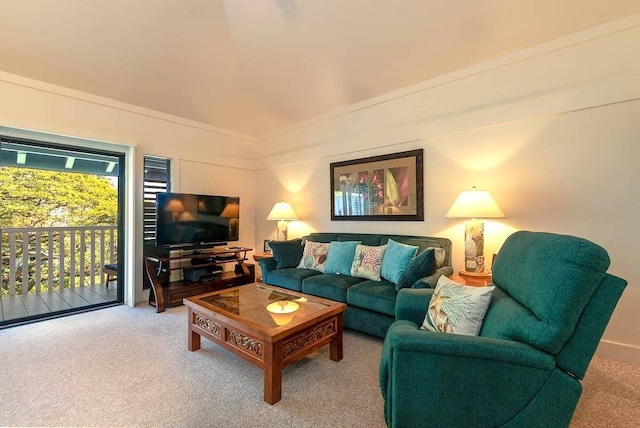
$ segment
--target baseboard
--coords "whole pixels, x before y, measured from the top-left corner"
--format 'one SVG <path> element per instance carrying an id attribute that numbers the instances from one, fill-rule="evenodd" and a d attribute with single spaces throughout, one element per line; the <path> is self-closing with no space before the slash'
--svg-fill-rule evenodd
<path id="1" fill-rule="evenodd" d="M 640 364 L 640 346 L 607 340 L 601 340 L 596 351 L 596 356 L 634 364 Z"/>

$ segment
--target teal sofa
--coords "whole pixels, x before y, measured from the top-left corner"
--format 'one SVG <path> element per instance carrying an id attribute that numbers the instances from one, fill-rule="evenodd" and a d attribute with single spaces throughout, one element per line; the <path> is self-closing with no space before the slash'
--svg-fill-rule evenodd
<path id="1" fill-rule="evenodd" d="M 493 280 L 495 287 L 479 336 L 467 336 L 420 330 L 433 290 L 400 290 L 396 310 L 397 321 L 390 327 L 384 343 L 380 365 L 380 385 L 384 401 L 385 418 L 389 427 L 415 427 L 432 426 L 457 427 L 568 427 L 582 390 L 581 382 L 614 309 L 626 285 L 626 281 L 607 273 L 610 262 L 607 252 L 599 246 L 586 240 L 572 236 L 522 231 L 509 236 L 500 250 L 493 266 Z"/>
<path id="2" fill-rule="evenodd" d="M 275 258 L 259 259 L 259 263 L 264 283 L 281 287 L 296 291 L 345 303 L 347 307 L 343 320 L 344 327 L 360 331 L 384 338 L 389 327 L 395 320 L 395 309 L 398 292 L 392 283 L 384 279 L 376 281 L 336 274 L 325 274 L 316 270 L 291 267 L 278 269 Z M 343 233 L 313 233 L 302 238 L 301 246 L 307 240 L 315 242 L 329 243 L 333 241 L 358 241 L 365 245 L 375 246 L 384 245 L 391 239 L 397 242 L 418 247 L 418 255 L 424 250 L 430 247 L 444 249 L 444 262 L 430 275 L 424 277 L 412 284 L 412 288 L 434 287 L 441 275 L 449 276 L 454 272 L 451 263 L 451 241 L 445 238 L 417 236 Z"/>

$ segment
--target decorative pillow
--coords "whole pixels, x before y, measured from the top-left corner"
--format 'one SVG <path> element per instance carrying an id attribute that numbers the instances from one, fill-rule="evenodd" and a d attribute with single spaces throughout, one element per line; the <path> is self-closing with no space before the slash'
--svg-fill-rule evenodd
<path id="1" fill-rule="evenodd" d="M 356 247 L 353 261 L 350 272 L 351 276 L 380 281 L 380 275 L 383 257 L 387 247 L 387 245 L 377 246 L 370 246 L 359 244 Z"/>
<path id="2" fill-rule="evenodd" d="M 296 240 L 284 241 L 271 241 L 270 245 L 276 265 L 277 269 L 297 267 L 300 262 L 302 256 L 303 248 L 301 239 L 294 239 Z"/>
<path id="3" fill-rule="evenodd" d="M 355 254 L 356 246 L 362 242 L 358 241 L 332 241 L 330 245 L 325 269 L 325 273 L 330 273 L 347 275 L 351 275 L 351 268 Z"/>
<path id="4" fill-rule="evenodd" d="M 327 259 L 327 255 L 330 245 L 329 243 L 322 243 L 310 241 L 306 241 L 305 244 L 301 260 L 297 267 L 298 268 L 303 268 L 315 270 L 324 273 Z"/>
<path id="5" fill-rule="evenodd" d="M 426 249 L 430 249 L 434 250 L 435 254 L 436 269 L 438 269 L 444 265 L 445 255 L 446 257 L 446 252 L 443 248 L 435 247 L 429 247 Z"/>
<path id="6" fill-rule="evenodd" d="M 446 333 L 477 336 L 480 331 L 483 320 L 491 299 L 491 294 L 495 286 L 483 287 L 466 286 L 452 281 L 445 276 L 441 276 L 434 291 L 421 329 Z"/>
<path id="7" fill-rule="evenodd" d="M 396 285 L 396 290 L 412 287 L 415 282 L 424 277 L 433 274 L 437 268 L 436 260 L 434 248 L 426 248 L 412 260 L 403 272 Z"/>
<path id="8" fill-rule="evenodd" d="M 391 239 L 389 239 L 387 243 L 387 250 L 385 251 L 381 269 L 381 277 L 397 285 L 402 276 L 403 273 L 418 251 L 418 247 L 397 242 Z"/>

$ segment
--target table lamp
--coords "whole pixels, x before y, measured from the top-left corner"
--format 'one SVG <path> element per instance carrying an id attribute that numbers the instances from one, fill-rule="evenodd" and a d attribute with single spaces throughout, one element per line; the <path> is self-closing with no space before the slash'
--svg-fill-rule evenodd
<path id="1" fill-rule="evenodd" d="M 484 240 L 484 222 L 477 219 L 481 218 L 504 218 L 505 216 L 487 190 L 478 190 L 474 185 L 471 190 L 463 191 L 458 197 L 449 210 L 446 215 L 447 218 L 468 218 L 465 224 L 465 269 L 459 272 L 461 275 L 476 276 L 488 276 L 492 274 L 485 271 Z"/>
<path id="2" fill-rule="evenodd" d="M 299 306 L 297 303 L 289 301 L 279 301 L 267 305 L 267 309 L 274 322 L 279 326 L 285 325 L 289 323 L 293 320 L 294 314 L 299 308 Z"/>
<path id="3" fill-rule="evenodd" d="M 278 222 L 276 233 L 276 241 L 278 237 L 278 232 L 282 232 L 285 242 L 287 239 L 287 235 L 288 221 L 293 221 L 298 219 L 290 204 L 282 201 L 275 204 L 267 218 L 269 220 L 277 220 Z"/>
<path id="4" fill-rule="evenodd" d="M 229 220 L 230 237 L 234 237 L 238 236 L 239 216 L 239 203 L 235 202 L 229 202 L 225 207 L 220 215 L 221 217 L 230 219 Z"/>

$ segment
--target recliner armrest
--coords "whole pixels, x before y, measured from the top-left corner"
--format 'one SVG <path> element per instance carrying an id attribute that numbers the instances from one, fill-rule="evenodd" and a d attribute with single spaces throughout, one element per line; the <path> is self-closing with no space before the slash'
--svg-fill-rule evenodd
<path id="1" fill-rule="evenodd" d="M 553 390 L 560 381 L 569 389 L 569 402 L 579 396 L 580 385 L 577 381 L 556 368 L 553 356 L 525 344 L 504 340 L 482 337 L 457 335 L 419 330 L 417 323 L 405 320 L 393 322 L 385 338 L 379 370 L 381 392 L 385 401 L 385 418 L 389 427 L 422 427 L 427 425 L 464 427 L 523 426 L 522 421 L 509 425 L 535 398 L 545 388 Z M 531 420 L 522 419 L 529 422 L 528 426 L 550 426 L 542 420 L 542 424 L 530 424 Z"/>
<path id="2" fill-rule="evenodd" d="M 406 288 L 400 290 L 396 299 L 395 314 L 396 320 L 408 320 L 413 322 L 418 325 L 421 325 L 423 321 L 428 308 L 429 303 L 434 290 L 430 288 L 424 289 L 412 289 Z"/>
<path id="3" fill-rule="evenodd" d="M 489 360 L 521 365 L 548 370 L 555 368 L 555 360 L 553 356 L 523 343 L 505 340 L 483 337 L 442 333 L 420 330 L 417 324 L 410 321 L 396 321 L 389 329 L 386 338 L 393 349 L 444 355 L 448 358 L 457 357 Z"/>

